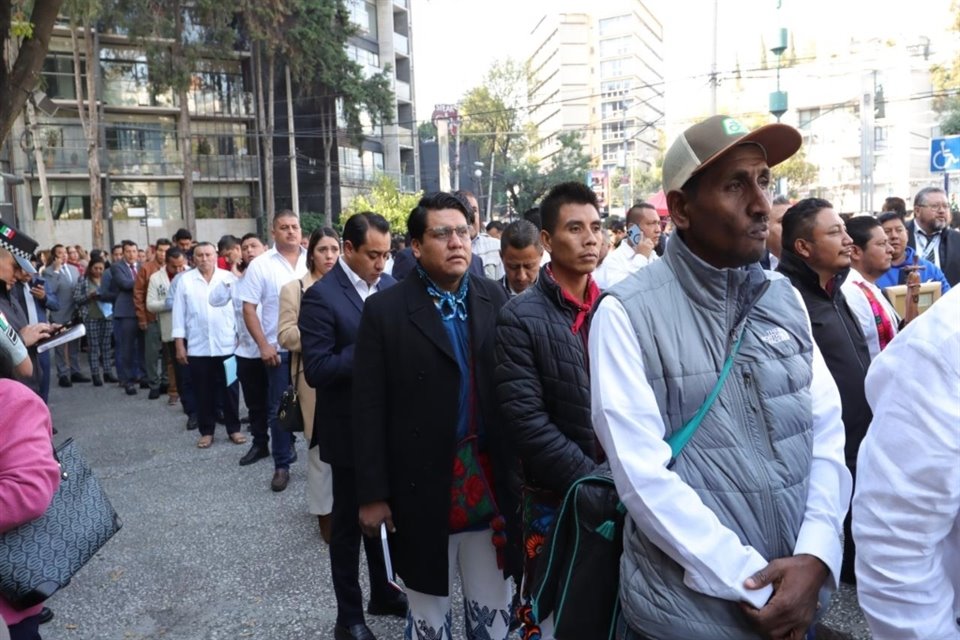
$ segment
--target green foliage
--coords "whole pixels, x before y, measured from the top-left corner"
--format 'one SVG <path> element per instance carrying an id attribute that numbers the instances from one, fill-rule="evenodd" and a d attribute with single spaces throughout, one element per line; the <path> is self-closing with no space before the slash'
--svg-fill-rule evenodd
<path id="1" fill-rule="evenodd" d="M 511 59 L 494 62 L 480 85 L 469 90 L 461 100 L 459 111 L 462 123 L 461 128 L 463 137 L 479 134 L 476 138 L 480 148 L 481 157 L 488 157 L 495 151 L 505 157 L 509 149 L 511 134 L 520 128 L 526 97 L 528 70 L 526 66 Z"/>
<path id="2" fill-rule="evenodd" d="M 787 160 L 772 168 L 773 179 L 786 178 L 788 183 L 788 197 L 797 198 L 803 188 L 808 187 L 817 181 L 819 174 L 819 168 L 806 160 L 805 150 L 801 148 L 797 153 Z"/>
<path id="3" fill-rule="evenodd" d="M 315 230 L 324 226 L 324 214 L 320 213 L 301 211 L 300 216 L 300 224 L 303 235 L 308 237 Z"/>
<path id="4" fill-rule="evenodd" d="M 418 129 L 418 137 L 421 142 L 435 140 L 437 136 L 437 127 L 431 122 L 426 121 L 419 124 Z"/>
<path id="5" fill-rule="evenodd" d="M 507 185 L 519 185 L 518 194 L 512 198 L 514 207 L 519 213 L 535 205 L 553 186 L 562 182 L 572 181 L 583 182 L 587 172 L 591 167 L 592 159 L 583 149 L 579 132 L 570 131 L 559 134 L 558 138 L 561 148 L 551 159 L 552 163 L 549 169 L 543 169 L 537 158 L 530 156 L 519 162 L 510 164 L 504 172 L 504 179 Z"/>
<path id="6" fill-rule="evenodd" d="M 960 134 L 960 98 L 954 98 L 948 102 L 946 107 L 942 113 L 941 128 L 942 135 L 955 135 Z"/>
<path id="7" fill-rule="evenodd" d="M 960 98 L 956 95 L 960 88 L 960 53 L 956 53 L 950 65 L 934 65 L 931 69 L 931 78 L 933 86 L 936 92 L 944 94 L 934 99 L 934 107 L 941 117 L 941 127 L 943 135 L 951 135 L 960 133 Z M 952 21 L 951 30 L 960 32 L 960 2 L 954 0 L 951 4 Z"/>
<path id="8" fill-rule="evenodd" d="M 392 233 L 396 235 L 402 235 L 406 233 L 406 223 L 411 210 L 416 206 L 423 194 L 419 192 L 411 194 L 401 192 L 396 182 L 387 175 L 381 175 L 371 188 L 369 195 L 357 195 L 342 212 L 340 218 L 343 223 L 352 215 L 367 211 L 375 212 L 385 217 L 390 224 Z"/>

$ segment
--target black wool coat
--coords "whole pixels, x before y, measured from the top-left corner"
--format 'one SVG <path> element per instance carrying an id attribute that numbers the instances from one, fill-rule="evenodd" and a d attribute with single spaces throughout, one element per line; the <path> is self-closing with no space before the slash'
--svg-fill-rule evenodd
<path id="1" fill-rule="evenodd" d="M 358 499 L 360 505 L 383 500 L 388 501 L 397 531 L 390 539 L 394 567 L 407 586 L 422 593 L 448 596 L 448 525 L 459 400 L 460 370 L 440 315 L 420 278 L 413 274 L 399 284 L 366 300 L 354 354 L 353 427 Z M 518 507 L 508 485 L 516 473 L 516 459 L 504 435 L 493 387 L 493 352 L 496 315 L 508 298 L 500 285 L 494 281 L 469 275 L 468 322 L 479 407 L 492 463 L 498 508 L 507 521 L 507 537 L 519 536 Z M 511 544 L 504 575 L 519 576 L 520 558 Z"/>

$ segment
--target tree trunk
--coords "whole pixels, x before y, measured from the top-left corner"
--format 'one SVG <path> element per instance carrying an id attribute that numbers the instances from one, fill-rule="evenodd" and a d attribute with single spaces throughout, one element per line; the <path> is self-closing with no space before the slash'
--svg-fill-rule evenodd
<path id="1" fill-rule="evenodd" d="M 324 201 L 323 222 L 324 226 L 332 226 L 332 181 L 331 158 L 333 143 L 336 139 L 336 130 L 335 99 L 329 98 L 321 98 L 321 123 L 323 150 L 322 162 L 324 171 Z"/>
<path id="2" fill-rule="evenodd" d="M 264 130 L 264 189 L 267 212 L 267 225 L 271 225 L 276 209 L 274 190 L 274 157 L 273 138 L 275 126 L 275 61 L 274 54 L 271 50 L 267 55 L 267 116 Z"/>
<path id="3" fill-rule="evenodd" d="M 74 24 L 71 28 L 71 39 L 73 52 L 75 88 L 78 114 L 85 139 L 88 159 L 88 167 L 93 248 L 104 248 L 103 235 L 103 199 L 99 158 L 99 134 L 96 84 L 95 73 L 97 59 L 94 40 L 94 27 L 87 25 L 78 26 Z M 83 30 L 86 65 L 86 87 L 87 99 L 83 97 L 83 85 L 81 78 L 80 44 L 76 32 L 81 29 Z"/>
<path id="4" fill-rule="evenodd" d="M 39 140 L 39 131 L 34 107 L 32 102 L 25 102 L 25 111 L 28 128 L 31 134 L 34 157 L 37 169 L 37 175 L 41 192 L 40 206 L 46 215 L 49 238 L 55 237 L 55 225 L 46 175 L 45 162 Z"/>
<path id="5" fill-rule="evenodd" d="M 39 82 L 41 68 L 48 49 L 51 33 L 62 4 L 64 0 L 35 0 L 30 19 L 33 26 L 33 36 L 22 41 L 16 60 L 12 65 L 5 59 L 0 66 L 0 141 L 5 140 L 9 134 L 14 122 L 23 110 L 28 98 Z M 3 34 L 5 38 L 9 37 L 10 0 L 3 0 L 5 6 L 0 15 L 1 26 L 6 28 Z"/>
<path id="6" fill-rule="evenodd" d="M 180 108 L 178 120 L 178 138 L 181 144 L 183 175 L 181 198 L 183 216 L 186 226 L 195 237 L 197 236 L 193 190 L 193 174 L 192 149 L 190 131 L 190 121 L 187 85 L 176 88 Z M 187 60 L 183 50 L 183 36 L 184 30 L 182 2 L 175 2 L 173 11 L 175 12 L 175 27 L 174 60 L 180 64 L 187 64 Z"/>
<path id="7" fill-rule="evenodd" d="M 189 108 L 186 88 L 178 90 L 178 99 L 180 103 L 180 110 L 178 120 L 178 136 L 181 142 L 182 164 L 183 168 L 182 201 L 183 214 L 186 226 L 194 236 L 197 236 L 193 190 L 193 171 Z"/>

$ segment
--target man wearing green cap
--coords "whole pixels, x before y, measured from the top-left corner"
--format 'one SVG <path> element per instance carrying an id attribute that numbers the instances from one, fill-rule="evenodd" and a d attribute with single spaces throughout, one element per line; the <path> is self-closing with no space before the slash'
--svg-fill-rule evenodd
<path id="1" fill-rule="evenodd" d="M 802 638 L 836 585 L 842 551 L 841 530 L 852 486 L 843 458 L 844 437 L 838 391 L 813 340 L 802 303 L 787 279 L 756 264 L 765 255 L 771 192 L 771 167 L 794 155 L 802 141 L 797 130 L 777 123 L 749 132 L 732 118 L 717 115 L 686 129 L 667 151 L 663 168 L 664 188 L 676 233 L 661 259 L 611 288 L 596 308 L 589 344 L 594 424 L 627 512 L 621 570 L 619 638 L 683 639 L 716 638 Z M 702 420 L 682 450 L 665 442 L 700 412 Z"/>

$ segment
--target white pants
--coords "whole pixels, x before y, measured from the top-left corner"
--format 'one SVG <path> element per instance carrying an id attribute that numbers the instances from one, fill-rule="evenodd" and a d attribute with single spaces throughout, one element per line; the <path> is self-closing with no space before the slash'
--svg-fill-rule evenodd
<path id="1" fill-rule="evenodd" d="M 448 579 L 448 594 L 453 592 L 455 571 L 459 571 L 463 592 L 466 634 L 466 640 L 506 640 L 509 632 L 513 586 L 512 580 L 504 578 L 502 572 L 497 566 L 496 554 L 492 541 L 492 530 L 486 529 L 481 531 L 460 533 L 449 536 L 448 551 L 449 574 Z M 404 640 L 453 640 L 451 625 L 451 598 L 424 594 L 407 588 L 409 606 Z"/>
<path id="2" fill-rule="evenodd" d="M 308 455 L 307 480 L 307 496 L 309 513 L 313 515 L 329 515 L 332 511 L 333 500 L 332 487 L 332 473 L 330 465 L 321 460 L 319 454 L 319 447 L 309 448 Z"/>

